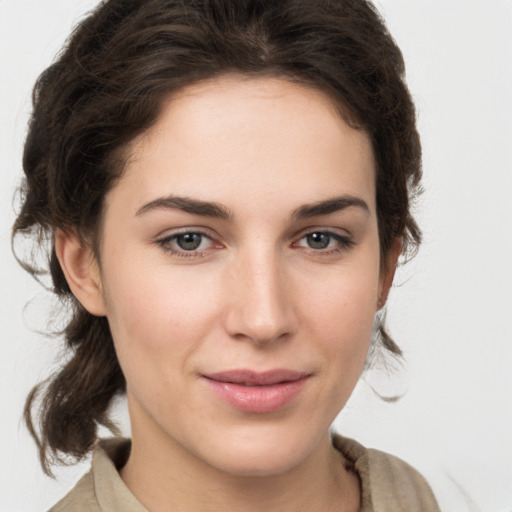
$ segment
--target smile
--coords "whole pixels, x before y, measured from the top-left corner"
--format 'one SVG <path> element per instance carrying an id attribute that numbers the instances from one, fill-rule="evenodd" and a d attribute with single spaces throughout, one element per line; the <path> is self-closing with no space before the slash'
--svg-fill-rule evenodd
<path id="1" fill-rule="evenodd" d="M 303 389 L 311 374 L 289 370 L 279 369 L 260 373 L 249 370 L 236 370 L 205 375 L 203 377 L 211 390 L 222 400 L 234 408 L 244 412 L 259 413 L 264 413 L 276 411 L 288 405 Z"/>

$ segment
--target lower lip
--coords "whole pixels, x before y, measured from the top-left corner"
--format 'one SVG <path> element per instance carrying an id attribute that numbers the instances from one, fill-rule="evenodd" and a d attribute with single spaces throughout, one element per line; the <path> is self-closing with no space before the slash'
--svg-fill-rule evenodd
<path id="1" fill-rule="evenodd" d="M 233 407 L 243 412 L 260 413 L 266 413 L 276 411 L 288 405 L 301 391 L 305 385 L 308 376 L 297 380 L 272 385 L 258 386 L 247 386 L 231 383 L 212 380 L 206 378 L 206 381 L 212 390 L 224 401 Z"/>

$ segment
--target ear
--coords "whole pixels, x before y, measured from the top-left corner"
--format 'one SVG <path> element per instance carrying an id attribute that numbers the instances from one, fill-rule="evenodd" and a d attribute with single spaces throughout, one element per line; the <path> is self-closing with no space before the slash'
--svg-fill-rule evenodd
<path id="1" fill-rule="evenodd" d="M 106 312 L 98 263 L 91 247 L 84 243 L 76 233 L 57 229 L 55 236 L 55 248 L 56 254 L 68 284 L 73 294 L 89 313 L 98 316 L 104 316 Z"/>
<path id="2" fill-rule="evenodd" d="M 392 242 L 388 250 L 384 264 L 381 270 L 377 308 L 380 309 L 385 305 L 394 277 L 399 257 L 402 250 L 402 237 L 397 237 Z"/>

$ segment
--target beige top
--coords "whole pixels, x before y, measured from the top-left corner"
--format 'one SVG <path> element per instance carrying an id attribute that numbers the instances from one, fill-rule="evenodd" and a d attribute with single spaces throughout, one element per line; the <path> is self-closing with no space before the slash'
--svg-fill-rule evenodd
<path id="1" fill-rule="evenodd" d="M 355 441 L 335 435 L 333 441 L 334 445 L 352 464 L 360 479 L 362 492 L 362 503 L 360 512 L 439 512 L 438 505 L 430 488 L 422 476 L 412 467 L 398 458 L 377 450 L 367 449 Z M 118 471 L 126 462 L 130 451 L 130 441 L 124 438 L 101 440 L 94 451 L 91 469 L 68 494 L 48 512 L 148 512 L 146 508 L 138 501 L 126 486 L 120 477 Z"/>

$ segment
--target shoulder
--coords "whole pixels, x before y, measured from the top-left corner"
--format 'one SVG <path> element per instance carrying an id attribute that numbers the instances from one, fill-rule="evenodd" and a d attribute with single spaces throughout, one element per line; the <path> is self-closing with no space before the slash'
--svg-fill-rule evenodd
<path id="1" fill-rule="evenodd" d="M 95 494 L 92 470 L 84 475 L 70 492 L 61 500 L 48 511 L 50 512 L 77 512 L 85 510 L 92 512 L 101 512 Z"/>
<path id="2" fill-rule="evenodd" d="M 369 449 L 368 454 L 370 473 L 370 479 L 374 501 L 385 502 L 389 501 L 392 497 L 398 502 L 407 504 L 408 510 L 429 511 L 438 511 L 438 506 L 430 487 L 424 478 L 416 469 L 397 457 L 374 449 Z"/>
<path id="3" fill-rule="evenodd" d="M 91 469 L 61 501 L 51 508 L 49 512 L 98 512 L 148 512 L 145 508 L 139 503 L 123 482 L 118 471 L 126 462 L 132 444 L 126 439 L 118 438 L 99 441 L 94 450 Z"/>
<path id="4" fill-rule="evenodd" d="M 421 474 L 406 462 L 390 454 L 374 449 L 367 449 L 355 441 L 335 435 L 333 439 L 334 446 L 351 462 L 360 479 L 362 490 L 363 511 L 386 512 L 439 512 L 439 508 L 431 488 Z"/>

